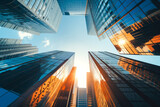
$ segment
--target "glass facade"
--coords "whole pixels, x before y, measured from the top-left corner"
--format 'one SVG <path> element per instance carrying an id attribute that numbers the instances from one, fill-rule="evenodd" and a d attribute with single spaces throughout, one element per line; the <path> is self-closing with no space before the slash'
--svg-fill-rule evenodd
<path id="1" fill-rule="evenodd" d="M 36 54 L 38 51 L 37 47 L 33 46 L 30 44 L 21 44 L 21 40 L 16 39 L 0 38 L 0 61 L 3 60 L 14 58 L 19 57 L 25 56 L 29 55 Z"/>
<path id="2" fill-rule="evenodd" d="M 120 53 L 125 54 L 129 54 L 150 55 L 160 55 L 160 30 L 159 32 L 160 24 L 160 1 L 158 0 L 88 0 L 88 5 L 91 11 L 91 13 L 94 23 L 96 29 L 97 35 L 99 39 L 103 39 L 106 37 L 108 37 L 119 52 Z"/>
<path id="3" fill-rule="evenodd" d="M 87 0 L 57 0 L 59 4 L 63 15 L 85 15 L 85 11 L 86 5 Z"/>
<path id="4" fill-rule="evenodd" d="M 107 52 L 89 52 L 89 55 L 90 69 L 93 79 L 93 83 L 98 107 L 110 106 L 114 107 L 119 106 L 123 106 L 132 107 L 130 106 L 139 107 L 148 107 L 152 106 L 156 107 L 160 106 L 159 100 L 160 94 L 160 87 L 159 82 L 160 84 L 159 76 L 159 72 L 160 67 L 146 63 L 134 60 L 120 56 Z"/>
<path id="5" fill-rule="evenodd" d="M 4 1 L 0 1 L 0 25 L 1 27 L 5 27 L 17 30 L 31 33 L 35 34 L 44 33 L 50 33 L 57 32 L 61 20 L 62 14 L 59 5 L 57 1 L 58 0 L 4 0 L 6 1 L 2 0 Z"/>
<path id="6" fill-rule="evenodd" d="M 70 107 L 76 107 L 77 99 L 77 94 L 78 82 L 78 78 L 75 78 L 74 85 L 72 93 L 72 95 L 70 103 Z"/>
<path id="7" fill-rule="evenodd" d="M 95 24 L 94 26 L 93 16 L 92 16 L 90 8 L 89 9 L 89 5 L 87 2 L 86 12 L 85 16 L 86 22 L 87 33 L 90 35 L 96 35 Z"/>
<path id="8" fill-rule="evenodd" d="M 76 107 L 87 107 L 87 97 L 86 88 L 78 88 L 77 91 L 77 98 Z"/>
<path id="9" fill-rule="evenodd" d="M 87 72 L 87 101 L 88 107 L 97 107 L 96 99 L 95 95 L 94 91 L 95 93 L 93 82 L 94 82 L 92 77 L 93 77 L 91 72 Z"/>
<path id="10" fill-rule="evenodd" d="M 76 67 L 73 67 L 70 74 L 69 75 L 65 80 L 62 86 L 61 87 L 61 88 L 57 97 L 52 107 L 71 107 L 72 99 L 73 95 L 72 97 L 73 89 L 75 81 Z"/>
<path id="11" fill-rule="evenodd" d="M 69 75 L 74 63 L 74 53 L 70 52 L 58 51 L 52 51 L 50 52 L 42 53 L 28 56 L 15 58 L 2 61 L 1 60 L 0 69 L 0 106 L 4 107 L 9 105 L 14 107 L 21 106 L 51 106 L 54 102 L 64 81 L 67 77 Z"/>

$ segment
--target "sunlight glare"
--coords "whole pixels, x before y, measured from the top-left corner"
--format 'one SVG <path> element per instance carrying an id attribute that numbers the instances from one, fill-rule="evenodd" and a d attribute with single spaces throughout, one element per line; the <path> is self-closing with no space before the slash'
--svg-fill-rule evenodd
<path id="1" fill-rule="evenodd" d="M 78 67 L 77 68 L 76 77 L 78 80 L 78 87 L 82 88 L 86 88 L 86 71 L 87 73 L 86 69 Z"/>
<path id="2" fill-rule="evenodd" d="M 121 39 L 118 41 L 119 46 L 120 45 L 124 45 L 125 44 L 125 40 Z"/>

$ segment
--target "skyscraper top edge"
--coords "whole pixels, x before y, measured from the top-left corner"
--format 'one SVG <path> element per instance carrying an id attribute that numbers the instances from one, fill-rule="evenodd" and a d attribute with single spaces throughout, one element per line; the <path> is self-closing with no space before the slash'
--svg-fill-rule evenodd
<path id="1" fill-rule="evenodd" d="M 57 0 L 60 7 L 63 15 L 85 15 L 86 7 L 87 0 Z"/>
<path id="2" fill-rule="evenodd" d="M 15 66 L 15 68 L 19 66 L 20 64 L 24 64 L 30 62 L 32 62 L 34 60 L 40 60 L 42 58 L 47 57 L 51 57 L 53 59 L 60 59 L 62 58 L 56 57 L 55 57 L 57 53 L 63 53 L 64 52 L 65 54 L 69 54 L 69 56 L 67 57 L 64 55 L 65 58 L 62 59 L 66 59 L 67 59 L 74 55 L 76 53 L 72 52 L 60 51 L 56 50 L 57 51 L 51 51 L 47 52 L 39 53 L 32 55 L 31 55 L 20 57 L 9 59 L 5 59 L 7 60 L 0 61 L 0 71 L 7 69 L 11 67 L 14 68 Z"/>
<path id="3" fill-rule="evenodd" d="M 91 53 L 90 54 L 95 52 L 99 53 L 97 52 L 104 53 L 108 53 L 108 54 L 116 56 L 121 57 L 132 60 L 137 62 L 144 63 L 148 65 L 152 65 L 158 67 L 160 67 L 160 66 L 153 64 L 151 64 L 147 62 L 136 60 L 132 58 L 128 58 L 128 57 L 116 54 L 111 52 L 105 51 L 90 51 L 87 53 Z M 117 57 L 117 59 L 118 59 L 118 58 Z"/>

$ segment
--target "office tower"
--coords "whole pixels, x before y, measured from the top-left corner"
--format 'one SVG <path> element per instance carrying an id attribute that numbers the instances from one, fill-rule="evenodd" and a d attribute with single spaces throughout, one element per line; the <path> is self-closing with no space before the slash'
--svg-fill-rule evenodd
<path id="1" fill-rule="evenodd" d="M 57 32 L 62 15 L 61 11 L 58 4 L 57 0 L 1 0 L 0 3 L 0 26 L 9 28 L 17 30 L 31 33 L 35 34 L 44 33 L 50 33 Z"/>
<path id="2" fill-rule="evenodd" d="M 111 107 L 119 106 L 130 107 L 134 106 L 135 107 L 147 107 L 149 106 L 156 107 L 160 106 L 159 100 L 160 96 L 160 78 L 160 73 L 158 72 L 160 68 L 159 66 L 152 65 L 147 63 L 145 63 L 127 58 L 120 56 L 107 52 L 89 52 L 90 71 L 91 71 L 95 93 L 96 98 L 97 102 L 97 106 L 102 107 L 110 106 Z M 124 63 L 126 64 L 122 64 L 122 62 Z"/>
<path id="3" fill-rule="evenodd" d="M 119 52 L 120 53 L 125 54 L 129 54 L 150 55 L 160 55 L 160 29 L 159 31 L 160 25 L 160 1 L 158 0 L 88 0 L 87 8 L 89 8 L 87 13 L 91 14 L 87 16 L 92 16 L 94 26 L 95 26 L 96 33 L 99 39 L 103 39 L 106 37 L 108 37 Z M 91 26 L 87 25 L 88 33 L 93 26 Z M 87 17 L 85 21 L 88 21 Z"/>
<path id="4" fill-rule="evenodd" d="M 73 96 L 72 95 L 74 86 L 75 78 L 76 71 L 76 67 L 73 67 L 69 75 L 65 80 L 62 86 L 61 87 L 61 88 L 57 97 L 53 105 L 53 107 L 71 107 L 72 99 Z"/>
<path id="5" fill-rule="evenodd" d="M 87 97 L 86 88 L 79 88 L 78 86 L 77 91 L 77 100 L 76 107 L 87 107 Z"/>
<path id="6" fill-rule="evenodd" d="M 1 107 L 10 106 L 16 107 L 23 106 L 34 106 L 32 107 L 39 106 L 52 106 L 60 90 L 64 80 L 68 77 L 73 66 L 74 62 L 74 53 L 72 52 L 56 51 L 50 51 L 52 52 L 47 52 L 28 56 L 9 59 L 8 60 L 4 60 L 3 63 L 0 63 L 0 105 Z"/>
<path id="7" fill-rule="evenodd" d="M 94 81 L 93 82 L 93 77 L 91 73 L 89 72 L 87 72 L 87 103 L 88 107 L 97 107 L 96 99 L 94 87 L 93 83 Z"/>
<path id="8" fill-rule="evenodd" d="M 0 61 L 2 60 L 9 59 L 17 57 L 25 56 L 29 55 L 36 54 L 38 51 L 37 47 L 33 46 L 30 44 L 21 44 L 22 40 L 16 39 L 0 38 Z"/>
<path id="9" fill-rule="evenodd" d="M 70 103 L 70 107 L 76 107 L 77 99 L 77 94 L 78 82 L 78 78 L 75 78 L 75 80 L 73 90 L 71 99 Z"/>
<path id="10" fill-rule="evenodd" d="M 96 30 L 95 25 L 93 19 L 93 15 L 92 17 L 91 11 L 89 7 L 89 3 L 87 2 L 86 10 L 85 19 L 86 19 L 86 23 L 87 33 L 90 35 L 96 35 Z"/>
<path id="11" fill-rule="evenodd" d="M 86 5 L 87 0 L 57 0 L 61 9 L 63 15 L 85 15 L 85 11 Z"/>

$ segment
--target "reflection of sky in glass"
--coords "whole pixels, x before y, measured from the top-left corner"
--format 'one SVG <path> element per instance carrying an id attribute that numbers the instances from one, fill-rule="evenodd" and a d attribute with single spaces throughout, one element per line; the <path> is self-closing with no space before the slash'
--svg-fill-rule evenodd
<path id="1" fill-rule="evenodd" d="M 0 68 L 2 68 L 2 69 L 6 67 L 8 67 L 8 65 L 3 63 L 4 62 L 0 62 Z"/>
<path id="2" fill-rule="evenodd" d="M 17 94 L 10 92 L 2 88 L 0 88 L 0 97 L 1 95 L 0 100 L 1 104 L 0 102 L 0 107 L 5 107 L 9 105 L 8 101 L 9 102 L 11 102 L 15 100 L 19 97 Z M 2 102 L 3 102 L 3 103 L 2 104 Z"/>
<path id="3" fill-rule="evenodd" d="M 74 14 L 72 15 L 79 14 L 77 15 L 85 14 L 85 9 L 87 0 L 58 0 L 58 2 L 61 8 L 63 14 L 65 14 L 65 12 L 68 12 L 70 14 Z"/>

